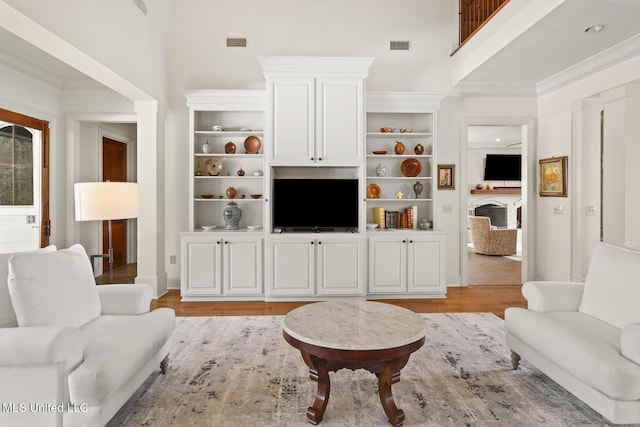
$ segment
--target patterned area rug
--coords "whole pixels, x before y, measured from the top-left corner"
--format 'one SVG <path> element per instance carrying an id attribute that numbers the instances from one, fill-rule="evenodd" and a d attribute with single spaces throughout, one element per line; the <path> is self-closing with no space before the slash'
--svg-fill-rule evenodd
<path id="1" fill-rule="evenodd" d="M 307 426 L 305 412 L 315 396 L 315 383 L 309 379 L 308 370 L 298 351 L 284 341 L 281 328 L 282 316 L 250 316 L 246 317 L 183 317 L 177 319 L 174 348 L 170 355 L 170 365 L 166 376 L 155 372 L 110 422 L 107 426 Z M 525 361 L 517 371 L 511 370 L 510 355 L 504 343 L 503 320 L 491 314 L 466 313 L 462 314 L 422 314 L 429 326 L 425 346 L 412 355 L 392 390 L 396 403 L 406 414 L 405 426 L 578 426 L 602 425 L 602 418 Z M 379 400 L 375 375 L 363 370 L 342 370 L 331 374 L 331 395 L 321 426 L 389 426 Z"/>

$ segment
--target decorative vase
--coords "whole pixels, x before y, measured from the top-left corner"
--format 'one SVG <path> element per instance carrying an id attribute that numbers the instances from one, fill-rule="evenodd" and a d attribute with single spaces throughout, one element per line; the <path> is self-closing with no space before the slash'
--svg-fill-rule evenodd
<path id="1" fill-rule="evenodd" d="M 402 142 L 398 141 L 396 141 L 396 143 L 394 147 L 395 154 L 400 155 L 404 154 L 405 150 L 405 146 Z"/>
<path id="2" fill-rule="evenodd" d="M 211 149 L 211 147 L 207 141 L 202 147 L 202 151 L 205 155 L 206 154 L 210 153 Z"/>
<path id="3" fill-rule="evenodd" d="M 237 171 L 237 175 L 239 176 L 243 176 L 245 175 L 245 171 L 241 168 Z"/>
<path id="4" fill-rule="evenodd" d="M 228 187 L 226 191 L 226 194 L 227 198 L 232 199 L 234 199 L 237 193 L 236 189 L 233 187 Z"/>
<path id="5" fill-rule="evenodd" d="M 223 217 L 225 224 L 225 228 L 230 230 L 234 229 L 238 229 L 241 217 L 241 210 L 235 202 L 232 201 L 228 203 L 223 212 Z"/>
<path id="6" fill-rule="evenodd" d="M 423 184 L 419 182 L 421 181 L 415 181 L 417 182 L 413 185 L 413 189 L 415 193 L 416 197 L 416 199 L 420 198 L 420 196 L 423 190 Z"/>
<path id="7" fill-rule="evenodd" d="M 414 151 L 416 155 L 422 155 L 424 152 L 424 148 L 421 144 L 417 144 L 414 148 Z"/>
<path id="8" fill-rule="evenodd" d="M 229 141 L 229 142 L 225 144 L 225 153 L 228 154 L 235 154 L 236 152 L 236 146 L 233 142 Z"/>
<path id="9" fill-rule="evenodd" d="M 419 224 L 419 228 L 423 230 L 428 230 L 431 228 L 431 224 L 429 220 L 426 218 L 424 218 L 420 220 Z"/>
<path id="10" fill-rule="evenodd" d="M 254 135 L 251 135 L 246 138 L 244 142 L 244 147 L 247 153 L 250 154 L 257 154 L 259 151 L 261 147 L 261 139 Z"/>
<path id="11" fill-rule="evenodd" d="M 386 174 L 386 167 L 384 166 L 385 165 L 381 163 L 377 165 L 375 169 L 376 173 L 376 176 L 380 177 L 384 177 Z"/>

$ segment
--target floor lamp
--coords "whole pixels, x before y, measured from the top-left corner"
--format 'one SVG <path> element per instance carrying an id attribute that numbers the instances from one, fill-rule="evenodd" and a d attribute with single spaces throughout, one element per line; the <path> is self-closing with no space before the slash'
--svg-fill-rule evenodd
<path id="1" fill-rule="evenodd" d="M 110 266 L 110 281 L 113 282 L 113 269 L 114 257 L 112 241 L 112 231 L 111 220 L 137 218 L 139 214 L 139 189 L 137 183 L 121 182 L 108 182 L 90 182 L 74 184 L 75 216 L 76 221 L 108 221 L 109 245 L 108 253 L 99 255 L 98 257 L 107 258 Z"/>

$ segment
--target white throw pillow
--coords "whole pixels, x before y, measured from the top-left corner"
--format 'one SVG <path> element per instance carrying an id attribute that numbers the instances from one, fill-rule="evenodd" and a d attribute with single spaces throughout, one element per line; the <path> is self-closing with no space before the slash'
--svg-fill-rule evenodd
<path id="1" fill-rule="evenodd" d="M 16 253 L 5 253 L 0 255 L 0 328 L 17 327 L 18 325 L 8 288 L 8 265 L 9 259 Z M 35 251 L 33 253 L 55 252 L 57 249 L 53 244 L 46 247 Z"/>
<path id="2" fill-rule="evenodd" d="M 637 306 L 640 299 L 640 252 L 633 251 L 599 242 L 594 248 L 586 280 L 584 292 L 579 309 L 579 311 L 597 318 L 621 329 L 632 323 L 640 322 L 640 311 Z"/>
<path id="3" fill-rule="evenodd" d="M 79 327 L 100 315 L 101 306 L 89 259 L 83 247 L 77 244 L 69 248 L 55 252 L 40 254 L 16 254 L 9 261 L 9 290 L 19 326 L 32 326 L 53 325 Z"/>

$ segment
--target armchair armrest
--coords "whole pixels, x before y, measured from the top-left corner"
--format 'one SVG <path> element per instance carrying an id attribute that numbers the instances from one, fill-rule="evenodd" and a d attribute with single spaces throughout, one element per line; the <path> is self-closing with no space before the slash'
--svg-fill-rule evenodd
<path id="1" fill-rule="evenodd" d="M 528 309 L 533 311 L 548 312 L 571 311 L 577 311 L 581 301 L 584 289 L 584 283 L 574 282 L 538 281 L 534 281 L 523 284 L 522 293 L 528 303 Z"/>
<path id="2" fill-rule="evenodd" d="M 151 286 L 144 284 L 117 284 L 115 285 L 99 285 L 97 288 L 102 307 L 101 312 L 102 315 L 136 315 L 149 312 L 153 294 Z"/>
<path id="3" fill-rule="evenodd" d="M 633 323 L 623 327 L 621 334 L 621 352 L 624 357 L 640 365 L 640 323 Z"/>
<path id="4" fill-rule="evenodd" d="M 82 362 L 83 354 L 83 347 L 80 332 L 77 328 L 56 326 L 33 326 L 27 327 L 0 328 L 0 366 L 9 367 L 40 365 L 63 363 L 66 373 Z"/>

